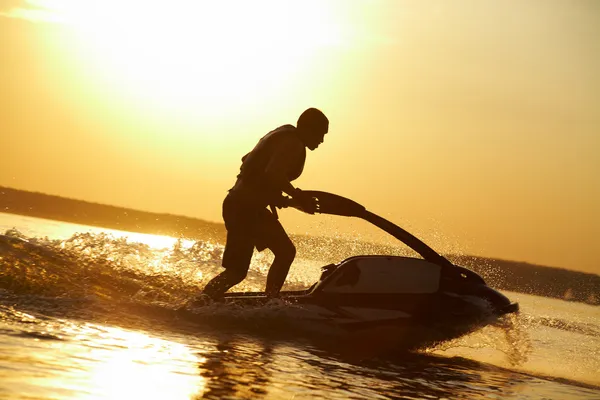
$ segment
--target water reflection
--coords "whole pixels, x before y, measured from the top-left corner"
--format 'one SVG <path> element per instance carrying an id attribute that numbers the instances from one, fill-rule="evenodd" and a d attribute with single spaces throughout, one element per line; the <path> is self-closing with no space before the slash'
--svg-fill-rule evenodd
<path id="1" fill-rule="evenodd" d="M 204 392 L 202 398 L 213 399 L 233 398 L 240 399 L 258 399 L 267 397 L 271 385 L 273 353 L 271 345 L 247 338 L 236 336 L 224 340 L 218 343 L 213 350 L 206 354 L 203 362 L 199 363 L 199 373 L 206 379 Z"/>
<path id="2" fill-rule="evenodd" d="M 205 379 L 203 392 L 199 398 L 214 399 L 232 398 L 239 399 L 283 398 L 306 399 L 354 399 L 425 398 L 447 398 L 468 399 L 486 397 L 519 398 L 519 385 L 528 386 L 527 379 L 504 370 L 498 369 L 460 358 L 449 358 L 420 354 L 405 354 L 402 358 L 397 357 L 360 362 L 333 355 L 321 349 L 287 342 L 267 341 L 243 335 L 234 335 L 226 338 L 221 334 L 221 340 L 208 351 L 202 352 L 203 360 L 198 364 L 199 372 Z"/>
<path id="3" fill-rule="evenodd" d="M 4 333 L 0 338 L 0 398 L 7 393 L 16 395 L 5 398 L 132 399 L 269 399 L 327 399 L 451 398 L 456 399 L 493 398 L 518 399 L 552 398 L 551 393 L 559 389 L 576 394 L 582 391 L 550 383 L 517 372 L 456 357 L 451 358 L 420 354 L 395 355 L 361 362 L 300 341 L 280 340 L 232 331 L 204 329 L 200 326 L 174 325 L 169 330 L 155 325 L 154 334 L 93 323 L 39 316 L 6 307 L 0 310 L 0 330 Z M 561 398 L 576 398 L 567 394 Z"/>
<path id="4" fill-rule="evenodd" d="M 2 345 L 7 351 L 0 351 L 0 370 L 5 371 L 0 380 L 0 398 L 4 390 L 12 392 L 18 396 L 29 395 L 33 398 L 106 399 L 171 399 L 176 400 L 191 399 L 204 391 L 205 379 L 198 373 L 197 364 L 205 361 L 186 345 L 169 340 L 154 337 L 144 333 L 96 324 L 62 320 L 43 320 L 32 317 L 25 325 L 16 320 L 19 314 L 13 314 L 10 326 L 3 330 Z M 40 332 L 47 332 L 41 337 Z"/>
<path id="5" fill-rule="evenodd" d="M 57 389 L 68 390 L 70 398 L 127 399 L 131 398 L 156 399 L 214 399 L 309 398 L 314 399 L 403 398 L 476 398 L 485 393 L 506 398 L 516 396 L 520 385 L 527 387 L 527 382 L 519 381 L 522 377 L 502 369 L 486 367 L 479 363 L 457 358 L 449 358 L 418 354 L 408 354 L 366 361 L 361 361 L 302 343 L 265 339 L 249 334 L 204 331 L 200 326 L 193 336 L 186 332 L 169 334 L 165 332 L 158 338 L 143 332 L 96 324 L 62 320 L 60 332 L 43 327 L 62 339 L 48 346 L 42 342 L 36 342 L 47 351 L 36 351 L 36 360 L 43 378 L 29 380 L 28 384 L 56 393 Z"/>
<path id="6" fill-rule="evenodd" d="M 96 360 L 89 372 L 83 372 L 90 375 L 88 387 L 84 391 L 105 399 L 141 398 L 146 399 L 188 399 L 200 391 L 204 385 L 204 379 L 196 372 L 195 365 L 200 361 L 187 346 L 169 341 L 152 337 L 143 333 L 126 331 L 117 328 L 91 327 L 87 336 L 93 338 L 87 342 L 84 332 L 82 339 L 88 345 L 73 357 Z"/>

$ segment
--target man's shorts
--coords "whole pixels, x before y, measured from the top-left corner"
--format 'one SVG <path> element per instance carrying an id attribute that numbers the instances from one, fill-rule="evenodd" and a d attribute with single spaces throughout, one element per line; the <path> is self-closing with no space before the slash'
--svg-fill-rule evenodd
<path id="1" fill-rule="evenodd" d="M 227 269 L 237 269 L 247 273 L 255 246 L 258 251 L 275 247 L 279 244 L 290 240 L 279 220 L 266 208 L 253 204 L 234 192 L 230 192 L 226 197 L 223 203 L 223 217 L 227 231 L 227 240 L 223 256 L 222 266 Z"/>

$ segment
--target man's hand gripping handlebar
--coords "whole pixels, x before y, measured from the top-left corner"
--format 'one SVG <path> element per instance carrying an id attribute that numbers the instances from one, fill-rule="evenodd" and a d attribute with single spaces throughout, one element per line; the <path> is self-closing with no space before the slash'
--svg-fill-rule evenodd
<path id="1" fill-rule="evenodd" d="M 318 199 L 305 192 L 298 188 L 297 187 L 292 197 L 282 196 L 280 204 L 277 205 L 277 207 L 282 208 L 292 207 L 309 214 L 314 214 L 319 212 L 319 206 Z"/>

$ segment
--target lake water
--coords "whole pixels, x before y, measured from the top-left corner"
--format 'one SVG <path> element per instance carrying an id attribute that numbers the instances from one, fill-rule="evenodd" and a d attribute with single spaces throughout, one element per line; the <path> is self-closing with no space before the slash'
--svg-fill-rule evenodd
<path id="1" fill-rule="evenodd" d="M 0 241 L 0 399 L 12 399 L 326 399 L 600 399 L 600 307 L 509 292 L 504 294 L 521 305 L 521 312 L 505 327 L 488 327 L 466 337 L 431 348 L 409 353 L 398 351 L 377 332 L 325 340 L 327 333 L 312 330 L 285 304 L 275 301 L 259 308 L 242 309 L 226 305 L 212 305 L 195 320 L 178 318 L 171 310 L 182 304 L 219 271 L 223 245 L 207 242 L 179 241 L 173 238 L 129 233 L 0 213 L 0 232 L 28 241 Z M 320 275 L 318 260 L 296 260 L 286 285 L 287 290 L 309 287 Z M 261 253 L 254 257 L 248 279 L 238 286 L 238 290 L 262 290 L 270 261 L 269 255 Z"/>

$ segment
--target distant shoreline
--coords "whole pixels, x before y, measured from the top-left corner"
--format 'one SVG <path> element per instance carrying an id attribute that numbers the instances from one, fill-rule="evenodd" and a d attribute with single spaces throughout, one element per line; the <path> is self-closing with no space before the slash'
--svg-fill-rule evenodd
<path id="1" fill-rule="evenodd" d="M 178 215 L 154 213 L 66 198 L 34 192 L 24 191 L 0 186 L 0 212 L 86 225 L 110 229 L 170 236 L 175 237 L 224 243 L 226 232 L 223 224 Z M 491 286 L 504 290 L 586 303 L 596 305 L 600 303 L 600 276 L 593 274 L 520 262 L 473 256 L 444 255 L 454 263 L 468 267 L 481 275 Z M 328 254 L 330 258 L 322 261 L 327 262 L 336 262 L 351 255 L 367 254 L 376 250 L 378 254 L 400 254 L 394 246 L 352 241 L 345 239 L 318 237 L 303 235 L 292 235 L 300 256 L 308 258 L 323 258 L 323 254 Z"/>
<path id="2" fill-rule="evenodd" d="M 223 224 L 206 221 L 189 217 L 169 214 L 147 212 L 133 209 L 95 203 L 35 192 L 24 191 L 0 186 L 0 212 L 48 219 L 110 229 L 193 239 L 200 239 L 218 241 L 224 240 L 226 231 Z"/>

